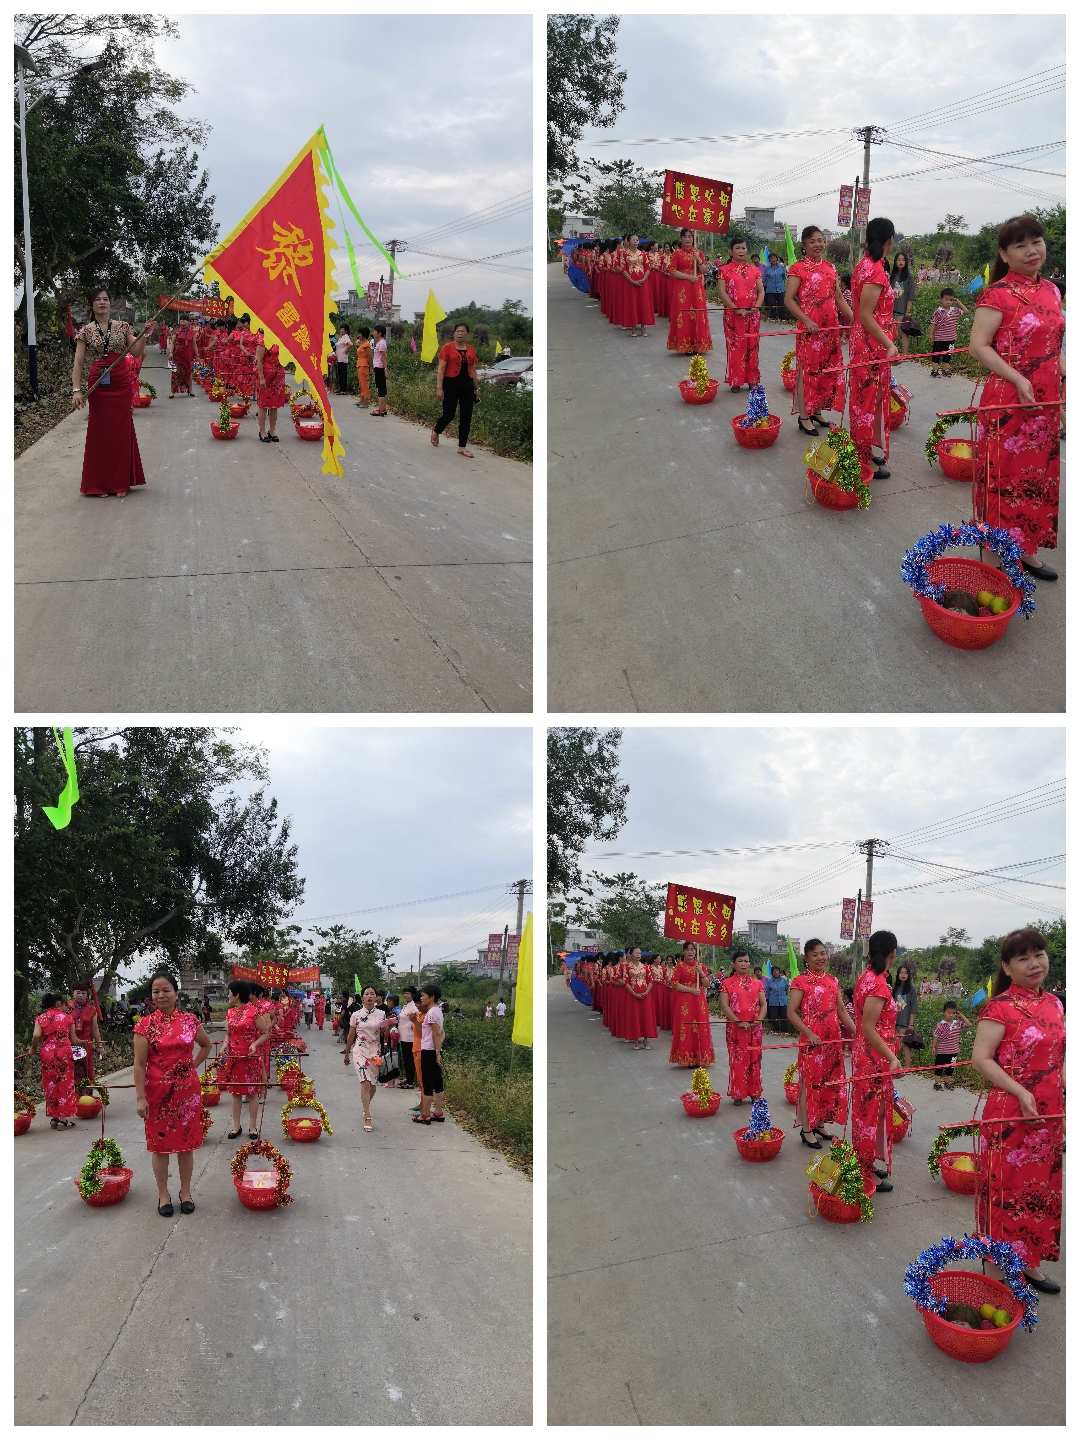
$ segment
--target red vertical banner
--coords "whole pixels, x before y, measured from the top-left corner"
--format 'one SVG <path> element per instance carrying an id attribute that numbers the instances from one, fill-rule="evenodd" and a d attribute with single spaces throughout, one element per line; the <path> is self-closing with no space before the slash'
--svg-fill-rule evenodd
<path id="1" fill-rule="evenodd" d="M 850 940 L 854 939 L 857 903 L 856 898 L 843 898 L 842 905 L 842 914 L 840 930 L 840 938 Z"/>
<path id="2" fill-rule="evenodd" d="M 729 946 L 732 939 L 736 897 L 669 882 L 665 909 L 664 934 L 668 939 L 693 940 L 699 943 L 723 947 Z"/>
<path id="3" fill-rule="evenodd" d="M 837 222 L 839 226 L 847 227 L 851 225 L 854 191 L 854 185 L 841 185 L 840 189 Z"/>
<path id="4" fill-rule="evenodd" d="M 857 933 L 860 938 L 865 939 L 869 937 L 872 932 L 873 922 L 873 901 L 863 900 L 859 903 L 858 912 Z"/>
<path id="5" fill-rule="evenodd" d="M 855 222 L 860 226 L 865 226 L 869 217 L 870 199 L 871 193 L 870 189 L 859 186 L 855 202 Z"/>
<path id="6" fill-rule="evenodd" d="M 678 228 L 689 227 L 697 230 L 726 235 L 729 229 L 733 190 L 733 184 L 678 172 L 667 171 L 663 189 L 661 220 L 663 224 Z"/>

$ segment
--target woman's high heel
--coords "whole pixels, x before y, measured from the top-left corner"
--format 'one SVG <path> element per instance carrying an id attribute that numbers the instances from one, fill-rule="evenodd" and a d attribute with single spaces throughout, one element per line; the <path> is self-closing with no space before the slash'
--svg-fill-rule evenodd
<path id="1" fill-rule="evenodd" d="M 815 1137 L 808 1140 L 806 1131 L 800 1129 L 800 1135 L 801 1143 L 809 1148 L 817 1150 L 821 1150 L 821 1142 Z"/>

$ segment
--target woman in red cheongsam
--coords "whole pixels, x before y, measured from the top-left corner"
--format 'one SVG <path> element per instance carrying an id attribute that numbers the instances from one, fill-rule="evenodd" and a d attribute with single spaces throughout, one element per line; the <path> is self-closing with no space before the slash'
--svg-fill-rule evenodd
<path id="1" fill-rule="evenodd" d="M 624 255 L 623 271 L 624 295 L 623 325 L 635 335 L 644 335 L 646 326 L 655 324 L 655 319 L 650 290 L 650 274 L 647 255 L 638 246 L 638 236 L 630 235 Z"/>
<path id="2" fill-rule="evenodd" d="M 151 980 L 152 1013 L 137 1020 L 134 1033 L 134 1075 L 137 1114 L 144 1119 L 146 1146 L 151 1155 L 158 1195 L 158 1214 L 168 1218 L 174 1213 L 168 1186 L 170 1154 L 178 1155 L 180 1213 L 192 1214 L 191 1183 L 195 1150 L 202 1146 L 204 1136 L 203 1111 L 198 1068 L 210 1052 L 211 1042 L 197 1016 L 177 1009 L 178 989 L 170 973 L 159 970 Z"/>
<path id="3" fill-rule="evenodd" d="M 315 1017 L 316 1026 L 321 1032 L 324 1028 L 326 1009 L 326 998 L 321 986 L 316 990 L 314 999 Z"/>
<path id="4" fill-rule="evenodd" d="M 624 1020 L 620 1038 L 633 1042 L 634 1048 L 648 1049 L 648 1039 L 656 1039 L 657 1033 L 653 996 L 653 983 L 648 966 L 642 961 L 640 947 L 633 947 L 627 952 L 626 969 L 626 982 L 624 992 Z"/>
<path id="5" fill-rule="evenodd" d="M 671 1046 L 668 1063 L 690 1068 L 712 1065 L 715 1059 L 711 1033 L 711 1020 L 705 984 L 696 944 L 690 940 L 683 945 L 682 956 L 676 965 L 672 985 Z"/>
<path id="6" fill-rule="evenodd" d="M 626 1020 L 625 1008 L 626 1002 L 626 959 L 621 955 L 615 955 L 613 962 L 609 990 L 609 1028 L 613 1036 L 618 1039 L 626 1039 L 624 1032 Z"/>
<path id="7" fill-rule="evenodd" d="M 654 1008 L 658 1030 L 670 1030 L 670 993 L 666 985 L 665 966 L 661 956 L 652 956 L 649 966 L 650 976 L 653 987 Z"/>
<path id="8" fill-rule="evenodd" d="M 30 1050 L 39 1055 L 43 1093 L 51 1127 L 57 1129 L 74 1127 L 77 1113 L 72 1046 L 75 1041 L 75 1018 L 62 1007 L 61 996 L 48 992 L 42 999 L 42 1012 L 36 1016 Z"/>
<path id="9" fill-rule="evenodd" d="M 870 936 L 868 968 L 856 983 L 854 999 L 856 1033 L 852 1056 L 852 1141 L 865 1181 L 876 1179 L 878 1192 L 886 1192 L 893 1188 L 887 1177 L 891 1171 L 892 1145 L 891 1131 L 892 1077 L 902 1068 L 896 1054 L 895 1003 L 885 974 L 895 959 L 897 940 L 891 932 L 879 931 Z M 885 1172 L 875 1169 L 875 1158 L 885 1163 Z"/>
<path id="10" fill-rule="evenodd" d="M 663 292 L 664 277 L 663 268 L 663 250 L 657 242 L 651 242 L 646 253 L 646 258 L 649 274 L 649 293 L 655 316 L 667 318 Z"/>
<path id="11" fill-rule="evenodd" d="M 669 275 L 669 315 L 670 319 L 667 349 L 675 353 L 691 355 L 708 353 L 713 347 L 707 312 L 707 299 L 703 277 L 706 260 L 704 253 L 695 248 L 693 232 L 685 227 L 680 233 L 679 245 L 672 253 Z"/>
<path id="12" fill-rule="evenodd" d="M 853 271 L 851 286 L 854 321 L 850 332 L 849 411 L 850 434 L 861 459 L 875 465 L 874 478 L 883 479 L 890 477 L 885 463 L 889 452 L 888 409 L 890 398 L 891 362 L 898 353 L 893 337 L 892 315 L 893 295 L 883 261 L 892 248 L 895 229 L 891 221 L 883 217 L 869 220 L 866 235 L 866 252 Z M 875 447 L 881 452 L 880 456 L 873 454 Z"/>
<path id="13" fill-rule="evenodd" d="M 804 257 L 788 267 L 784 306 L 799 324 L 795 345 L 796 359 L 796 382 L 792 412 L 797 415 L 799 430 L 814 437 L 818 434 L 817 425 L 830 425 L 822 416 L 823 411 L 833 411 L 843 415 L 845 404 L 844 364 L 839 316 L 849 327 L 853 319 L 852 311 L 843 295 L 835 267 L 824 258 L 826 242 L 823 232 L 817 226 L 807 226 L 800 237 Z"/>
<path id="14" fill-rule="evenodd" d="M 760 308 L 764 301 L 763 283 L 759 267 L 747 263 L 747 242 L 740 240 L 732 244 L 730 262 L 719 269 L 719 292 L 723 313 L 723 323 L 727 356 L 725 380 L 732 392 L 737 392 L 742 386 L 760 384 L 759 354 Z"/>
<path id="15" fill-rule="evenodd" d="M 252 998 L 252 986 L 243 981 L 233 980 L 228 987 L 233 998 L 226 1013 L 228 1041 L 226 1055 L 217 1068 L 218 1084 L 232 1095 L 232 1128 L 227 1138 L 234 1139 L 240 1135 L 242 1102 L 248 1100 L 249 1139 L 258 1139 L 257 1114 L 266 1072 L 264 1053 L 270 1045 L 271 1018 Z"/>
<path id="16" fill-rule="evenodd" d="M 1025 568 L 1038 579 L 1056 580 L 1056 570 L 1038 562 L 1038 548 L 1056 548 L 1059 504 L 1060 432 L 1064 412 L 1054 402 L 1064 399 L 1063 318 L 1058 287 L 1039 276 L 1047 257 L 1042 225 L 1030 215 L 1008 220 L 998 234 L 998 255 L 991 273 L 991 284 L 979 296 L 972 325 L 970 351 L 991 373 L 980 396 L 973 497 L 976 516 L 993 526 L 1016 532 Z"/>
<path id="17" fill-rule="evenodd" d="M 746 952 L 736 951 L 733 957 L 733 974 L 721 982 L 720 1007 L 726 1022 L 726 1039 L 729 1067 L 728 1095 L 737 1104 L 760 1097 L 762 1088 L 761 1069 L 763 1025 L 767 1010 L 765 988 L 762 980 L 752 975 L 750 957 Z"/>
<path id="18" fill-rule="evenodd" d="M 972 1055 L 975 1068 L 993 1086 L 982 1119 L 1008 1122 L 982 1128 L 980 1135 L 980 1187 L 977 1200 L 977 1225 L 981 1232 L 1012 1245 L 1018 1251 L 1029 1281 L 1043 1293 L 1058 1293 L 1060 1286 L 1041 1272 L 1042 1262 L 1059 1260 L 1063 1165 L 1063 1121 L 1056 1119 L 1040 1124 L 1032 1123 L 1038 1115 L 1059 1116 L 1064 1112 L 1064 1013 L 1060 1000 L 1042 989 L 1049 969 L 1045 937 L 1031 928 L 1010 933 L 1002 942 L 1000 967 L 991 998 L 980 1013 Z"/>
<path id="19" fill-rule="evenodd" d="M 799 1091 L 797 1110 L 802 1144 L 820 1150 L 820 1138 L 829 1141 L 837 1137 L 824 1129 L 825 1123 L 845 1124 L 848 1112 L 847 1087 L 841 1031 L 854 1037 L 855 1027 L 847 1009 L 837 978 L 828 973 L 828 954 L 820 939 L 811 939 L 803 948 L 807 968 L 790 982 L 787 1017 L 799 1036 L 798 1061 Z"/>
<path id="20" fill-rule="evenodd" d="M 278 410 L 289 403 L 284 368 L 280 363 L 279 348 L 276 344 L 267 349 L 263 334 L 260 330 L 255 353 L 256 385 L 256 398 L 258 409 L 259 438 L 262 443 L 277 442 L 276 429 Z"/>

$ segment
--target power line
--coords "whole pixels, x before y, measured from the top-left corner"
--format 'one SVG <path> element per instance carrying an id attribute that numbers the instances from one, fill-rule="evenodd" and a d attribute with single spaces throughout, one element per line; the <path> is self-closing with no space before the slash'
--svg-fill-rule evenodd
<path id="1" fill-rule="evenodd" d="M 487 265 L 489 261 L 497 260 L 506 256 L 521 254 L 531 251 L 532 246 L 524 246 L 519 248 L 474 260 L 461 261 L 456 263 L 432 268 L 424 271 L 400 275 L 401 280 L 412 280 L 436 273 L 443 273 L 463 268 L 472 265 Z M 494 266 L 490 268 L 510 268 Z"/>
<path id="2" fill-rule="evenodd" d="M 1014 865 L 1004 866 L 989 870 L 980 870 L 961 867 L 910 856 L 888 854 L 883 858 L 895 858 L 910 864 L 966 876 L 984 876 L 1001 878 L 999 871 L 1007 869 L 1014 869 L 1049 861 L 1052 857 L 1043 857 L 1038 861 L 1018 862 Z M 1064 890 L 1064 885 L 1051 882 L 1044 882 L 1015 877 L 1008 877 L 1013 884 L 1023 884 L 1045 889 Z"/>
<path id="3" fill-rule="evenodd" d="M 986 103 L 992 95 L 999 97 L 994 103 L 1000 108 L 1024 98 L 1026 94 L 1021 94 L 1012 99 L 1005 99 L 1001 92 L 1010 92 L 1032 80 L 1037 80 L 1041 86 L 1049 83 L 1049 76 L 1059 77 L 1063 85 L 1065 67 L 1060 63 L 1046 69 L 975 93 L 969 96 L 926 110 L 892 123 L 889 128 L 893 130 L 912 128 L 916 122 L 924 122 L 926 126 L 938 123 L 941 116 L 980 102 Z"/>
<path id="4" fill-rule="evenodd" d="M 504 888 L 509 882 L 504 881 L 468 890 L 401 901 L 390 904 L 383 904 L 363 907 L 342 912 L 335 912 L 313 917 L 296 917 L 292 923 L 306 926 L 324 920 L 339 918 L 350 915 L 377 913 L 406 908 L 410 908 L 430 903 L 490 892 L 494 890 Z"/>
<path id="5" fill-rule="evenodd" d="M 443 237 L 444 233 L 475 224 L 488 223 L 499 217 L 503 210 L 516 210 L 520 208 L 531 208 L 532 198 L 531 187 L 498 200 L 467 214 L 431 227 L 409 238 L 410 247 L 420 243 L 426 243 L 437 237 Z"/>
<path id="6" fill-rule="evenodd" d="M 887 843 L 894 844 L 905 842 L 912 843 L 912 837 L 921 835 L 928 830 L 935 830 L 942 824 L 950 824 L 1022 800 L 1026 803 L 1029 799 L 1049 789 L 1055 790 L 1064 785 L 1064 776 L 1053 779 L 980 805 L 939 820 L 914 827 L 891 838 Z"/>
<path id="7" fill-rule="evenodd" d="M 847 841 L 810 841 L 768 844 L 750 846 L 689 849 L 660 849 L 631 852 L 608 851 L 598 852 L 595 858 L 627 858 L 680 857 L 763 854 L 784 851 L 792 851 L 850 845 Z"/>
<path id="8" fill-rule="evenodd" d="M 914 145 L 906 141 L 891 139 L 886 135 L 884 143 L 895 147 L 931 155 L 942 156 L 947 159 L 981 165 L 992 165 L 996 168 L 1013 170 L 1056 178 L 1065 178 L 1065 172 L 1057 172 L 1012 164 L 990 158 L 982 159 L 977 157 L 961 156 L 926 147 Z M 1048 142 L 1012 152 L 1000 152 L 1004 154 L 1020 154 L 1043 150 L 1055 150 L 1064 147 L 1066 141 Z"/>
<path id="9" fill-rule="evenodd" d="M 762 131 L 746 134 L 729 134 L 694 136 L 681 136 L 596 138 L 588 142 L 592 147 L 624 145 L 628 146 L 651 145 L 742 143 L 749 144 L 773 140 L 846 133 L 848 127 L 825 127 L 788 130 Z"/>

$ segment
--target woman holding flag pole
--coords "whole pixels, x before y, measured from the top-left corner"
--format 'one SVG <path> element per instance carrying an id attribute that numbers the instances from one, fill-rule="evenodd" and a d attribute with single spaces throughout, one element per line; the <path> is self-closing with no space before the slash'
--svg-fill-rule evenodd
<path id="1" fill-rule="evenodd" d="M 96 497 L 128 494 L 131 487 L 146 485 L 132 413 L 132 369 L 128 358 L 143 359 L 146 341 L 145 332 L 137 337 L 129 323 L 111 320 L 111 301 L 108 289 L 101 285 L 88 296 L 93 318 L 77 334 L 72 376 L 72 409 L 80 409 L 84 403 L 83 371 L 88 355 L 91 361 L 87 382 L 89 410 L 80 493 Z"/>

